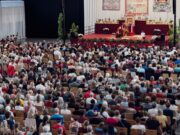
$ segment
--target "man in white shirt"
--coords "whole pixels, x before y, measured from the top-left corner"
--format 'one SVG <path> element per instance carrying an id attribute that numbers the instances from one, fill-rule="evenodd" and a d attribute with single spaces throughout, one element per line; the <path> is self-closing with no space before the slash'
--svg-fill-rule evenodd
<path id="1" fill-rule="evenodd" d="M 154 105 L 153 108 L 148 110 L 148 114 L 151 116 L 156 116 L 158 113 L 158 108 L 157 110 L 156 105 Z"/>
<path id="2" fill-rule="evenodd" d="M 54 53 L 54 55 L 58 57 L 60 59 L 62 55 L 60 51 L 59 52 L 59 48 L 55 48 Z"/>
<path id="3" fill-rule="evenodd" d="M 141 131 L 143 135 L 146 131 L 146 128 L 144 124 L 143 126 L 140 122 L 140 119 L 138 118 L 136 118 L 136 124 L 134 125 L 132 125 L 131 129 L 136 129 Z"/>
<path id="4" fill-rule="evenodd" d="M 91 93 L 89 98 L 86 99 L 86 104 L 91 104 L 91 100 L 94 100 L 96 105 L 97 101 L 93 96 L 95 95 L 92 93 Z"/>
<path id="5" fill-rule="evenodd" d="M 21 106 L 19 101 L 18 103 L 17 101 L 15 108 L 15 110 L 22 111 L 24 111 L 24 107 Z"/>
<path id="6" fill-rule="evenodd" d="M 64 107 L 64 109 L 61 109 L 61 114 L 64 115 L 71 115 L 71 111 L 69 110 L 68 109 L 68 104 L 65 104 Z"/>

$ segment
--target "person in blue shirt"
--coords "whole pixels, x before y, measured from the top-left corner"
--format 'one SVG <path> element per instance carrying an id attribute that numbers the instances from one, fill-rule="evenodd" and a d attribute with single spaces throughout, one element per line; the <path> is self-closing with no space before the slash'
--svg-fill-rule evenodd
<path id="1" fill-rule="evenodd" d="M 55 120 L 61 123 L 62 127 L 64 124 L 64 116 L 63 116 L 59 114 L 59 109 L 57 107 L 55 110 L 55 114 L 52 115 L 50 119 L 53 120 Z"/>
<path id="2" fill-rule="evenodd" d="M 6 121 L 7 119 L 7 124 L 8 124 L 11 130 L 13 130 L 13 129 L 15 122 L 13 118 L 12 116 L 11 118 L 11 114 L 8 112 L 6 112 L 5 115 Z"/>
<path id="3" fill-rule="evenodd" d="M 176 73 L 180 73 L 180 65 L 176 65 L 178 66 L 174 68 L 174 72 Z"/>

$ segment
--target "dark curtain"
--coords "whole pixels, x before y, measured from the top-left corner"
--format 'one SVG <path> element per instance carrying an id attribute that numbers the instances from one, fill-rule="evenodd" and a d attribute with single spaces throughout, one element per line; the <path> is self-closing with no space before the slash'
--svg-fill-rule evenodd
<path id="1" fill-rule="evenodd" d="M 71 25 L 73 22 L 77 25 L 79 26 L 79 33 L 84 33 L 84 0 L 64 0 L 65 2 L 65 11 L 66 25 L 66 29 L 69 33 L 69 30 L 71 26 Z"/>
<path id="2" fill-rule="evenodd" d="M 61 10 L 61 4 L 60 0 L 25 0 L 25 6 L 26 24 L 26 37 L 31 38 L 52 38 L 57 37 L 57 29 L 58 25 L 57 20 L 59 13 Z"/>
<path id="3" fill-rule="evenodd" d="M 29 38 L 57 38 L 58 36 L 58 31 L 57 33 L 58 26 L 58 22 L 57 24 L 59 13 L 63 11 L 62 10 L 61 0 L 23 0 L 25 1 L 25 5 L 26 25 L 26 37 Z M 66 28 L 66 32 L 69 32 L 70 27 L 72 22 L 75 22 L 78 26 L 79 24 L 79 32 L 83 33 L 84 29 L 84 5 L 83 1 L 85 0 L 64 0 L 65 2 L 65 8 Z"/>

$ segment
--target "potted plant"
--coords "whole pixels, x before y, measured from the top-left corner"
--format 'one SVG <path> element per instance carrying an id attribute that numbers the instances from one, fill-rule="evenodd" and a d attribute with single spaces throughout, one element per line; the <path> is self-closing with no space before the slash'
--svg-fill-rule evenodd
<path id="1" fill-rule="evenodd" d="M 180 18 L 179 20 L 179 27 L 177 27 L 177 46 L 180 47 Z"/>
<path id="2" fill-rule="evenodd" d="M 70 38 L 77 39 L 78 38 L 78 34 L 79 26 L 77 25 L 73 22 L 71 26 L 70 33 Z"/>
<path id="3" fill-rule="evenodd" d="M 72 23 L 70 31 L 70 38 L 71 44 L 77 43 L 78 41 L 78 29 L 79 29 L 78 25 L 77 25 L 74 23 Z"/>
<path id="4" fill-rule="evenodd" d="M 170 27 L 168 34 L 169 34 L 169 44 L 170 46 L 173 46 L 173 41 L 174 41 L 174 30 L 173 27 Z M 180 45 L 180 26 L 179 27 L 176 27 L 176 32 L 178 33 L 176 34 L 176 45 L 178 45 L 179 46 Z M 179 22 L 180 23 L 180 22 Z M 180 24 L 179 25 L 180 25 Z"/>
<path id="5" fill-rule="evenodd" d="M 63 39 L 64 36 L 63 31 L 63 13 L 60 13 L 58 19 L 58 37 L 61 39 Z"/>

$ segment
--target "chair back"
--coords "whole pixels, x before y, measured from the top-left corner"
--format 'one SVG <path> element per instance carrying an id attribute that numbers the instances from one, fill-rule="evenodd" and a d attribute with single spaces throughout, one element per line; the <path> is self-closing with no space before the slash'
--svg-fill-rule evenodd
<path id="1" fill-rule="evenodd" d="M 121 127 L 116 127 L 117 131 L 117 134 L 119 135 L 121 133 L 125 133 L 123 134 L 128 135 L 128 131 L 127 128 Z"/>
<path id="2" fill-rule="evenodd" d="M 125 118 L 128 119 L 133 120 L 134 114 L 132 113 L 125 113 Z"/>
<path id="3" fill-rule="evenodd" d="M 146 134 L 144 135 L 157 135 L 157 130 L 154 130 L 146 129 Z"/>
<path id="4" fill-rule="evenodd" d="M 24 126 L 24 117 L 14 117 L 14 120 L 20 124 L 22 126 Z"/>
<path id="5" fill-rule="evenodd" d="M 15 112 L 15 116 L 18 117 L 23 117 L 24 119 L 24 111 L 16 110 Z"/>
<path id="6" fill-rule="evenodd" d="M 63 113 L 64 119 L 64 121 L 71 121 L 72 115 L 64 115 Z"/>
<path id="7" fill-rule="evenodd" d="M 131 120 L 127 119 L 127 122 L 132 125 L 135 125 L 136 123 L 136 121 L 135 120 Z"/>
<path id="8" fill-rule="evenodd" d="M 131 129 L 131 135 L 143 135 L 142 131 L 138 129 Z"/>

